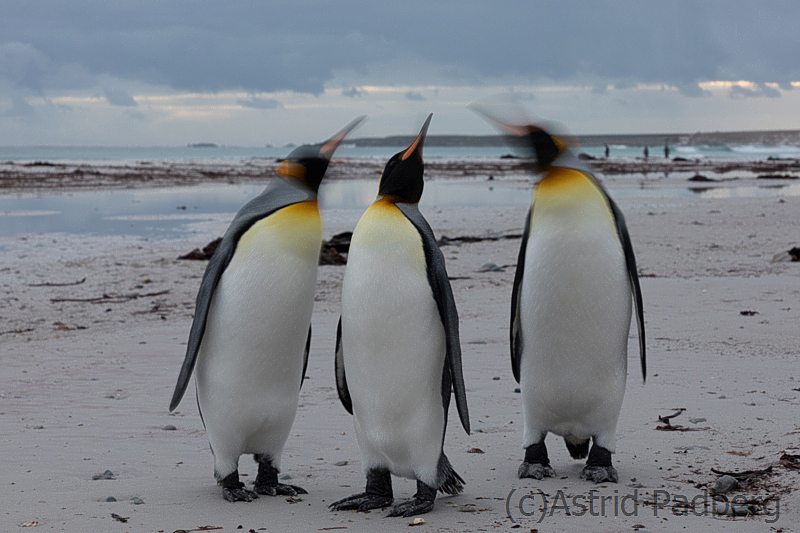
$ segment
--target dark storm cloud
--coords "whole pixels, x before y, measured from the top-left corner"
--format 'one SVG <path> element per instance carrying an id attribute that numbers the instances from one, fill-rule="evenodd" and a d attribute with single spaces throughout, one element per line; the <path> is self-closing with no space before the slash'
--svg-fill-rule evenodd
<path id="1" fill-rule="evenodd" d="M 800 39 L 795 39 L 800 3 L 752 3 L 748 1 L 648 2 L 629 0 L 611 2 L 571 1 L 548 2 L 506 1 L 435 2 L 416 0 L 390 3 L 341 1 L 335 2 L 270 1 L 261 3 L 189 1 L 118 3 L 95 1 L 30 0 L 5 6 L 0 23 L 0 82 L 34 91 L 60 89 L 65 77 L 52 74 L 65 71 L 93 76 L 106 75 L 184 90 L 207 92 L 235 89 L 257 92 L 285 90 L 319 94 L 337 72 L 347 71 L 374 77 L 377 83 L 390 78 L 385 69 L 398 62 L 425 65 L 449 82 L 480 83 L 508 76 L 529 81 L 591 79 L 618 86 L 640 83 L 661 83 L 676 86 L 687 96 L 700 96 L 698 82 L 720 79 L 780 83 L 783 88 L 800 79 Z"/>

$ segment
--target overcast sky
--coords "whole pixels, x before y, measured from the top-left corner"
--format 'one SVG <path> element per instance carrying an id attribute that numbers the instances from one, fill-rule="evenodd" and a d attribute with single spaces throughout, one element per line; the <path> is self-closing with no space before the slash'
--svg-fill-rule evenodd
<path id="1" fill-rule="evenodd" d="M 757 129 L 800 129 L 800 1 L 606 1 L 403 0 L 397 1 L 150 1 L 24 0 L 4 3 L 0 17 L 0 145 L 184 145 L 190 141 L 250 146 L 321 141 L 360 113 L 370 118 L 355 136 L 377 136 L 415 133 L 428 113 L 435 113 L 429 133 L 486 134 L 494 131 L 464 106 L 477 99 L 512 91 L 534 115 L 564 123 L 574 133 L 682 132 Z"/>

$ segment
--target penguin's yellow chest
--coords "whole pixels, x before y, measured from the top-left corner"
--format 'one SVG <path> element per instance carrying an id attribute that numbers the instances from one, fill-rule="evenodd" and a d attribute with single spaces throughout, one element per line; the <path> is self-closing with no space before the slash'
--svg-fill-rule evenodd
<path id="1" fill-rule="evenodd" d="M 372 204 L 362 217 L 357 226 L 352 238 L 350 255 L 354 252 L 358 255 L 364 253 L 385 264 L 390 272 L 399 268 L 403 265 L 410 270 L 424 274 L 426 270 L 426 263 L 420 235 L 418 231 L 392 201 L 381 198 Z"/>
<path id="2" fill-rule="evenodd" d="M 562 168 L 554 168 L 548 174 L 537 186 L 535 192 L 533 216 L 552 216 L 564 213 L 571 217 L 581 214 L 596 217 L 597 222 L 614 225 L 613 215 L 606 199 L 599 188 L 589 176 L 577 170 Z"/>
<path id="3" fill-rule="evenodd" d="M 253 224 L 241 237 L 238 243 L 235 259 L 244 259 L 252 253 L 264 253 L 266 248 L 278 248 L 294 255 L 299 259 L 317 262 L 321 241 L 321 221 L 316 200 L 311 200 L 290 205 L 277 211 Z"/>

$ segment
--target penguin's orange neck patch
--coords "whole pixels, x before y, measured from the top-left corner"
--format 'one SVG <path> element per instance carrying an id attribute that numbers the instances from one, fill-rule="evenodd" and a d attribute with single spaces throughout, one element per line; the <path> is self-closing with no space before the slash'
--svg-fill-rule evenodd
<path id="1" fill-rule="evenodd" d="M 606 198 L 593 178 L 585 173 L 577 170 L 560 167 L 552 167 L 535 188 L 533 217 L 547 213 L 572 212 L 577 209 L 584 213 L 588 210 L 605 214 L 607 218 L 613 218 Z"/>

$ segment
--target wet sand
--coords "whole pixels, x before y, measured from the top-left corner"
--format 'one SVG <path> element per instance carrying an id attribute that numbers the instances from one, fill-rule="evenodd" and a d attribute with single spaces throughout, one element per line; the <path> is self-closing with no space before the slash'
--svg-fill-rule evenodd
<path id="1" fill-rule="evenodd" d="M 625 214 L 639 264 L 648 334 L 648 380 L 641 384 L 635 330 L 630 331 L 628 388 L 620 419 L 614 460 L 621 482 L 594 486 L 577 478 L 583 463 L 571 460 L 559 438 L 549 436 L 550 459 L 558 477 L 540 481 L 516 479 L 521 458 L 521 404 L 510 369 L 507 328 L 510 296 L 519 239 L 482 240 L 442 246 L 460 314 L 464 368 L 473 433 L 465 436 L 452 409 L 444 447 L 454 467 L 467 482 L 463 495 L 439 498 L 419 531 L 504 531 L 518 525 L 525 531 L 635 531 L 792 529 L 800 518 L 797 489 L 800 475 L 791 456 L 800 454 L 800 371 L 797 326 L 800 315 L 800 263 L 772 260 L 800 242 L 800 196 L 778 192 L 771 196 L 624 195 L 641 181 L 607 174 L 604 181 Z M 196 293 L 205 262 L 176 259 L 222 234 L 233 213 L 194 224 L 192 238 L 152 241 L 130 236 L 108 237 L 56 234 L 25 235 L 0 239 L 0 355 L 5 366 L 0 381 L 0 451 L 5 469 L 0 520 L 5 531 L 27 524 L 54 531 L 189 531 L 210 526 L 219 531 L 406 531 L 412 519 L 385 519 L 383 511 L 330 513 L 327 504 L 363 489 L 364 482 L 352 419 L 337 400 L 333 371 L 335 331 L 344 266 L 320 266 L 309 367 L 297 417 L 283 457 L 283 473 L 310 492 L 298 501 L 264 497 L 250 504 L 225 502 L 213 480 L 211 454 L 192 394 L 170 415 L 167 407 L 183 356 Z M 423 211 L 438 237 L 510 235 L 521 233 L 525 208 L 448 208 Z M 260 179 L 272 162 L 237 175 L 166 171 L 148 180 L 138 166 L 130 178 L 114 179 L 109 171 L 44 177 L 45 186 L 90 188 L 170 185 L 221 180 L 234 182 Z M 714 517 L 700 506 L 718 476 L 712 469 L 725 472 L 766 471 L 730 495 L 774 497 L 755 517 Z M 362 211 L 323 211 L 324 237 L 353 229 Z M 480 180 L 510 176 L 518 162 L 502 160 L 473 174 Z M 685 178 L 654 177 L 643 186 L 656 189 L 688 186 Z M 739 176 L 735 183 L 745 186 L 783 186 L 786 180 Z M 414 482 L 394 478 L 396 500 L 412 497 Z M 377 179 L 380 165 L 363 164 L 360 177 Z M 684 408 L 667 432 L 657 419 Z M 243 457 L 239 470 L 254 480 L 255 464 Z M 440 180 L 457 169 L 435 171 L 430 164 L 426 175 Z M 36 191 L 36 181 L 18 182 L 14 190 Z M 695 168 L 686 170 L 720 178 L 726 175 Z M 496 263 L 502 270 L 479 272 L 486 263 Z M 114 479 L 91 479 L 109 469 Z M 701 186 L 724 188 L 730 184 L 722 181 Z"/>

